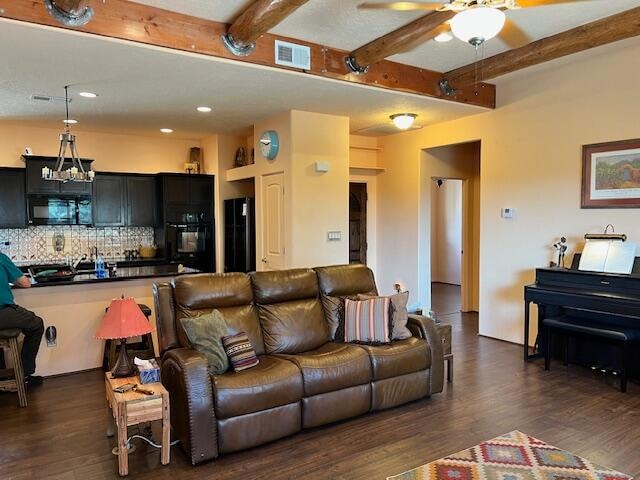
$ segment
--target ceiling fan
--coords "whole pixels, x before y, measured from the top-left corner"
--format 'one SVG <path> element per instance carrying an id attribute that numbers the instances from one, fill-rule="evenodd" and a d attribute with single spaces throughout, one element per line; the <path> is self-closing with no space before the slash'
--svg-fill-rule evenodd
<path id="1" fill-rule="evenodd" d="M 361 4 L 358 8 L 367 9 L 383 9 L 399 11 L 414 11 L 418 10 L 451 12 L 453 16 L 450 20 L 433 31 L 435 37 L 446 41 L 452 38 L 449 32 L 461 40 L 469 43 L 477 48 L 486 41 L 496 36 L 500 38 L 513 49 L 531 42 L 527 34 L 514 22 L 505 16 L 504 10 L 510 10 L 568 3 L 575 3 L 586 0 L 451 0 L 447 2 L 414 2 L 402 1 L 378 3 L 369 2 Z"/>

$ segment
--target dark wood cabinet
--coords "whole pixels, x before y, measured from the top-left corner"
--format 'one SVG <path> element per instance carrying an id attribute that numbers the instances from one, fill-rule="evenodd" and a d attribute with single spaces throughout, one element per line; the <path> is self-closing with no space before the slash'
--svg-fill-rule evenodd
<path id="1" fill-rule="evenodd" d="M 55 194 L 85 196 L 90 196 L 92 193 L 92 183 L 88 182 L 69 182 L 65 183 L 61 182 L 46 180 L 42 178 L 42 168 L 46 166 L 51 169 L 55 169 L 57 161 L 55 157 L 27 156 L 23 157 L 26 162 L 26 192 L 29 194 Z M 93 160 L 87 159 L 82 159 L 83 168 L 89 169 Z M 64 169 L 71 167 L 71 162 L 65 162 Z"/>
<path id="2" fill-rule="evenodd" d="M 93 220 L 94 226 L 105 227 L 124 226 L 126 221 L 126 196 L 125 198 L 126 179 L 124 175 L 97 173 L 94 181 L 93 190 Z"/>
<path id="3" fill-rule="evenodd" d="M 29 157 L 25 157 L 26 161 L 26 186 L 28 194 L 43 194 L 60 193 L 60 187 L 59 182 L 46 180 L 42 178 L 42 168 L 44 167 L 55 168 L 55 160 L 49 159 L 38 159 Z"/>
<path id="4" fill-rule="evenodd" d="M 213 203 L 214 177 L 209 175 L 165 174 L 161 174 L 161 191 L 164 222 L 173 223 L 184 223 L 213 222 Z"/>
<path id="5" fill-rule="evenodd" d="M 126 200 L 127 210 L 126 223 L 130 226 L 155 226 L 157 221 L 157 206 L 156 183 L 156 177 L 151 175 L 128 175 L 126 178 Z"/>
<path id="6" fill-rule="evenodd" d="M 94 226 L 104 227 L 123 226 L 143 226 L 152 227 L 156 225 L 157 211 L 156 177 L 152 175 L 118 174 L 97 173 L 94 185 L 93 207 L 94 211 Z"/>
<path id="7" fill-rule="evenodd" d="M 25 175 L 25 169 L 21 168 L 0 168 L 0 228 L 25 228 L 27 225 L 26 200 L 25 191 L 26 184 Z"/>
<path id="8" fill-rule="evenodd" d="M 163 175 L 163 198 L 165 205 L 187 205 L 190 203 L 189 182 L 189 177 L 182 175 Z"/>
<path id="9" fill-rule="evenodd" d="M 213 182 L 211 177 L 191 177 L 189 186 L 190 202 L 193 205 L 211 205 L 213 200 Z"/>

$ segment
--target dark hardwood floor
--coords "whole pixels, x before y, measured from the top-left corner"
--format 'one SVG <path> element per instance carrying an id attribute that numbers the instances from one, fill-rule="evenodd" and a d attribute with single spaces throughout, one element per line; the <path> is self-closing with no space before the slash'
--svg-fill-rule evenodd
<path id="1" fill-rule="evenodd" d="M 630 385 L 628 394 L 619 393 L 612 382 L 584 368 L 553 363 L 552 372 L 545 372 L 540 362 L 523 364 L 519 346 L 477 336 L 477 315 L 456 313 L 440 315 L 441 321 L 453 323 L 455 366 L 455 383 L 447 386 L 442 394 L 398 408 L 303 432 L 292 437 L 247 451 L 225 456 L 201 466 L 192 467 L 177 446 L 173 447 L 170 466 L 160 466 L 158 451 L 136 441 L 137 450 L 130 455 L 130 479 L 303 479 L 382 479 L 516 429 L 610 467 L 635 476 L 640 475 L 640 389 L 637 384 Z M 115 456 L 110 453 L 115 441 L 105 437 L 106 421 L 103 374 L 96 371 L 47 380 L 44 386 L 30 393 L 28 409 L 18 409 L 15 394 L 0 394 L 0 479 L 38 479 L 79 480 L 118 478 Z"/>

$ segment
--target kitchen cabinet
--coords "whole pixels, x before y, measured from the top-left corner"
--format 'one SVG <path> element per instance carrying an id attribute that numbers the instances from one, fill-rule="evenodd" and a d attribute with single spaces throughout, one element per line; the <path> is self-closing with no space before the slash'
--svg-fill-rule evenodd
<path id="1" fill-rule="evenodd" d="M 157 221 L 157 212 L 156 177 L 152 175 L 126 175 L 126 202 L 127 208 L 126 223 L 130 226 L 155 226 Z"/>
<path id="2" fill-rule="evenodd" d="M 26 186 L 25 169 L 21 168 L 0 168 L 0 228 L 25 228 L 27 224 L 26 202 L 25 191 Z"/>
<path id="3" fill-rule="evenodd" d="M 156 197 L 156 177 L 152 175 L 118 174 L 98 173 L 95 180 L 93 201 L 94 211 L 94 226 L 106 227 L 121 226 L 155 226 L 157 206 Z"/>
<path id="4" fill-rule="evenodd" d="M 170 223 L 182 223 L 213 222 L 213 199 L 214 177 L 209 175 L 165 174 L 161 174 L 161 190 L 164 221 Z"/>
<path id="5" fill-rule="evenodd" d="M 125 175 L 97 173 L 94 181 L 93 192 L 93 220 L 94 226 L 105 227 L 124 226 L 126 221 Z"/>
<path id="6" fill-rule="evenodd" d="M 92 183 L 88 182 L 61 182 L 42 179 L 42 168 L 46 166 L 51 169 L 55 169 L 57 161 L 56 157 L 29 156 L 25 156 L 26 168 L 26 192 L 29 194 L 55 194 L 81 196 L 90 196 L 92 193 Z M 82 159 L 83 168 L 89 169 L 93 160 L 87 159 Z M 63 168 L 66 169 L 71 167 L 71 162 L 67 161 Z"/>

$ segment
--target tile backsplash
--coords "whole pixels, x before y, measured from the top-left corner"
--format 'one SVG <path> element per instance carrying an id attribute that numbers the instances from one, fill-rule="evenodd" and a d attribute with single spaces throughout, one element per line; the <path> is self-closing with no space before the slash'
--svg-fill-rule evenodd
<path id="1" fill-rule="evenodd" d="M 82 226 L 37 226 L 24 229 L 0 229 L 0 251 L 10 257 L 16 264 L 21 265 L 64 261 L 70 258 L 76 260 L 87 254 L 88 258 L 96 247 L 100 255 L 106 260 L 115 260 L 124 258 L 124 251 L 138 248 L 141 245 L 150 245 L 154 243 L 154 229 L 150 227 L 129 227 L 93 228 Z"/>

